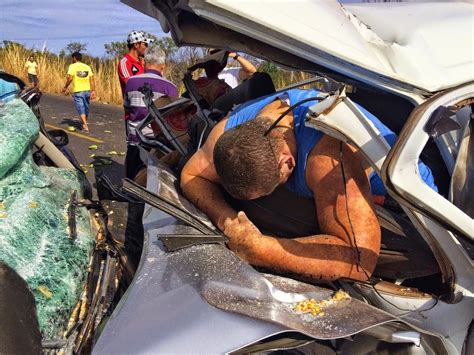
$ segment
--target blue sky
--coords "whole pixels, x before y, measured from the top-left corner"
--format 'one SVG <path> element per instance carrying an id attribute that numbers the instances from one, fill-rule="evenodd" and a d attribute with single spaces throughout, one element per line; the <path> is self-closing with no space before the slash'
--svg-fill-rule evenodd
<path id="1" fill-rule="evenodd" d="M 116 0 L 32 0 L 28 1 L 22 0 L 0 0 L 1 5 L 0 16 L 0 39 L 17 41 L 29 47 L 42 48 L 45 43 L 47 48 L 51 51 L 57 53 L 70 42 L 76 42 L 87 43 L 87 52 L 94 55 L 101 56 L 105 54 L 104 44 L 114 41 L 126 40 L 127 34 L 132 30 L 143 30 L 160 37 L 164 36 L 158 21 L 140 13 Z"/>

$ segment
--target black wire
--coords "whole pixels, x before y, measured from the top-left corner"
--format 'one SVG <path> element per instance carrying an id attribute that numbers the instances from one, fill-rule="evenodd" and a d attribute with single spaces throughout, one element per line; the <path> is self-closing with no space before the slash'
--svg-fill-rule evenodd
<path id="1" fill-rule="evenodd" d="M 352 222 L 350 216 L 347 196 L 347 192 L 346 185 L 347 181 L 344 168 L 342 152 L 343 143 L 341 140 L 340 145 L 340 158 L 341 168 L 343 180 L 345 199 L 345 203 L 346 211 L 348 218 L 354 242 L 355 247 L 357 252 L 357 269 L 362 269 L 367 279 L 367 283 L 371 286 L 374 291 L 380 298 L 386 302 L 399 310 L 406 312 L 408 312 L 404 314 L 408 314 L 413 312 L 417 312 L 419 313 L 428 311 L 435 307 L 439 303 L 439 298 L 432 295 L 436 302 L 431 306 L 424 310 L 415 310 L 405 309 L 400 307 L 389 301 L 377 290 L 375 286 L 375 282 L 371 281 L 370 277 L 366 271 L 362 266 L 360 260 L 360 251 L 358 247 Z M 320 101 L 324 98 L 316 97 L 312 97 L 300 101 L 291 106 L 280 115 L 274 123 L 265 131 L 264 136 L 267 136 L 270 131 L 275 128 L 280 121 L 291 111 L 302 104 L 311 101 Z"/>
<path id="2" fill-rule="evenodd" d="M 367 283 L 371 286 L 375 293 L 383 300 L 395 308 L 401 311 L 408 312 L 400 316 L 414 312 L 418 312 L 419 313 L 428 311 L 435 307 L 439 303 L 439 298 L 432 295 L 435 300 L 434 304 L 426 309 L 422 310 L 415 310 L 405 309 L 400 307 L 389 301 L 377 290 L 375 282 L 371 281 L 369 276 L 367 272 L 362 266 L 360 260 L 360 251 L 358 247 L 356 238 L 349 211 L 346 184 L 347 181 L 344 168 L 342 151 L 344 142 L 340 141 L 340 159 L 341 169 L 343 180 L 345 199 L 346 212 L 351 230 L 354 243 L 357 253 L 357 269 L 360 270 L 361 268 L 367 279 Z"/>
<path id="3" fill-rule="evenodd" d="M 347 193 L 346 183 L 347 181 L 344 168 L 343 161 L 343 153 L 342 151 L 343 147 L 343 143 L 344 142 L 340 141 L 340 157 L 341 169 L 343 180 L 344 193 L 345 199 L 345 203 L 346 211 L 350 226 L 354 243 L 357 253 L 357 268 L 359 271 L 359 266 L 365 273 L 365 271 L 361 265 L 360 258 L 360 251 L 358 247 L 352 222 L 351 218 L 350 218 L 348 202 Z"/>
<path id="4" fill-rule="evenodd" d="M 265 131 L 264 136 L 267 136 L 270 131 L 275 128 L 276 125 L 291 111 L 302 104 L 311 101 L 320 101 L 324 98 L 318 97 L 313 97 L 305 99 L 304 99 L 296 103 L 291 106 L 280 115 L 275 122 L 272 123 L 269 128 Z"/>

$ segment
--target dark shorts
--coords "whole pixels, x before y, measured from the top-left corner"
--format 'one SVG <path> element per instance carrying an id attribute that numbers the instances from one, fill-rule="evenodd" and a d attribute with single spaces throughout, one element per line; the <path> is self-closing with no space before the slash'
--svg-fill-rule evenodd
<path id="1" fill-rule="evenodd" d="M 37 85 L 39 81 L 38 82 L 38 78 L 37 75 L 31 74 L 28 73 L 28 79 L 30 84 L 34 84 Z"/>

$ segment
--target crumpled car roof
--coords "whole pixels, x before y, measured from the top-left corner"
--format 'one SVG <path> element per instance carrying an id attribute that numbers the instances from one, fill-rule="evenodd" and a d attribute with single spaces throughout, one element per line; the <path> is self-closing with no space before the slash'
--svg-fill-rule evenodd
<path id="1" fill-rule="evenodd" d="M 237 49 L 293 67 L 307 70 L 306 66 L 288 58 L 280 58 L 274 53 L 275 49 L 363 82 L 381 81 L 386 85 L 427 92 L 434 92 L 474 80 L 474 53 L 470 39 L 474 9 L 472 4 L 458 2 L 440 3 L 382 3 L 346 4 L 342 6 L 336 1 L 309 1 L 289 2 L 260 1 L 249 6 L 233 1 L 200 0 L 179 2 L 123 0 L 121 1 L 159 20 L 164 30 L 170 30 L 177 45 L 192 44 Z M 240 37 L 232 37 L 237 33 Z"/>

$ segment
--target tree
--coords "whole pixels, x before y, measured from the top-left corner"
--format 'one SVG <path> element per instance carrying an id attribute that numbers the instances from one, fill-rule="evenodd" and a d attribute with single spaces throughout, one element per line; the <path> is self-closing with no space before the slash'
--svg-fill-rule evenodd
<path id="1" fill-rule="evenodd" d="M 173 54 L 178 48 L 174 43 L 174 42 L 171 37 L 163 37 L 159 39 L 156 39 L 154 43 L 153 44 L 158 46 L 158 47 L 164 51 L 167 57 Z"/>
<path id="2" fill-rule="evenodd" d="M 168 59 L 171 60 L 172 55 L 176 52 L 178 48 L 176 46 L 173 41 L 170 37 L 157 38 L 157 37 L 149 33 L 144 32 L 146 37 L 155 40 L 150 46 L 157 46 L 164 51 Z M 104 45 L 105 50 L 108 57 L 113 58 L 124 56 L 128 51 L 127 41 L 116 41 Z"/>
<path id="3" fill-rule="evenodd" d="M 3 47 L 6 48 L 19 48 L 23 50 L 27 50 L 25 46 L 23 44 L 13 41 L 7 40 L 3 40 Z"/>
<path id="4" fill-rule="evenodd" d="M 87 48 L 87 44 L 78 42 L 69 42 L 65 48 L 65 51 L 71 54 L 75 52 L 85 52 Z"/>
<path id="5" fill-rule="evenodd" d="M 258 69 L 260 72 L 264 72 L 270 75 L 271 78 L 276 87 L 280 87 L 283 86 L 286 81 L 285 78 L 285 72 L 275 64 L 271 62 L 267 61 L 263 61 L 260 65 Z"/>
<path id="6" fill-rule="evenodd" d="M 128 51 L 127 42 L 125 41 L 115 41 L 117 42 L 112 42 L 104 45 L 106 51 L 106 55 L 112 58 L 124 56 Z"/>

